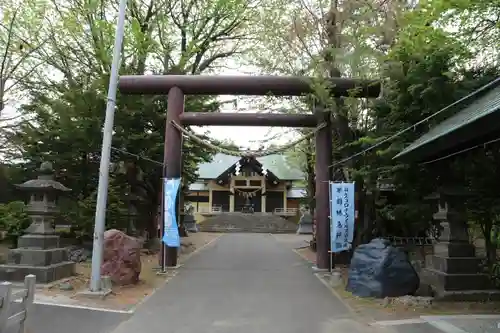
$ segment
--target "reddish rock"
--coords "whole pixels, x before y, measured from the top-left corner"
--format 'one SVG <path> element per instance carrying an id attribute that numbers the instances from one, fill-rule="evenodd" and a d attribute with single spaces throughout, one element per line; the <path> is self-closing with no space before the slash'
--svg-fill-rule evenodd
<path id="1" fill-rule="evenodd" d="M 123 232 L 112 228 L 104 233 L 104 248 L 102 270 L 102 275 L 107 275 L 111 277 L 112 282 L 118 285 L 126 285 L 138 283 L 141 270 L 141 263 L 140 256 L 142 245 L 141 241 L 133 237 L 127 235 Z"/>

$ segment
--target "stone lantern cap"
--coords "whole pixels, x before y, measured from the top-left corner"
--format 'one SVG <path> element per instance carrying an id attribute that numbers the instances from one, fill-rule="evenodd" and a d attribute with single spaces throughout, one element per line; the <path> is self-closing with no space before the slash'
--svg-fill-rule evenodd
<path id="1" fill-rule="evenodd" d="M 35 179 L 29 180 L 21 184 L 14 185 L 18 188 L 22 190 L 33 191 L 39 190 L 46 191 L 53 191 L 68 192 L 72 190 L 66 187 L 62 184 L 54 179 L 54 172 L 53 167 L 51 162 L 43 162 L 39 169 L 39 176 Z"/>

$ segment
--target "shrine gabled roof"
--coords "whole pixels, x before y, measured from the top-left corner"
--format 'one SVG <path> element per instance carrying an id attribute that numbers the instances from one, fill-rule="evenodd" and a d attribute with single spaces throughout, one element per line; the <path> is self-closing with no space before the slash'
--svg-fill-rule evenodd
<path id="1" fill-rule="evenodd" d="M 302 172 L 298 169 L 292 166 L 285 155 L 277 154 L 257 158 L 257 161 L 263 165 L 263 167 L 269 170 L 278 178 L 284 180 L 302 180 L 305 178 Z M 219 153 L 213 158 L 212 162 L 200 164 L 198 171 L 200 179 L 216 179 L 221 174 L 242 158 Z"/>
<path id="2" fill-rule="evenodd" d="M 428 132 L 412 143 L 397 155 L 393 158 L 403 158 L 409 160 L 422 160 L 429 157 L 434 156 L 434 157 L 474 141 L 500 130 L 500 77 L 479 89 L 468 98 L 454 106 L 455 110 L 459 110 L 457 113 L 430 129 Z"/>
<path id="3" fill-rule="evenodd" d="M 223 184 L 229 180 L 232 175 L 237 174 L 238 168 L 243 168 L 248 167 L 255 172 L 260 175 L 265 175 L 266 179 L 270 181 L 275 183 L 279 181 L 279 177 L 276 176 L 272 171 L 267 168 L 262 164 L 254 157 L 250 156 L 245 156 L 240 158 L 237 162 L 233 164 L 221 173 L 216 179 L 219 184 Z"/>

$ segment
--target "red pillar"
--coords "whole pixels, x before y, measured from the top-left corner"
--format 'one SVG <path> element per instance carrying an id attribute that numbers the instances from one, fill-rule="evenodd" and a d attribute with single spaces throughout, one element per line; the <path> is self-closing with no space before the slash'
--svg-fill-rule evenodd
<path id="1" fill-rule="evenodd" d="M 164 148 L 164 169 L 163 174 L 164 178 L 181 178 L 182 149 L 182 133 L 170 123 L 173 121 L 180 125 L 180 116 L 184 111 L 184 93 L 178 87 L 174 87 L 169 90 L 168 97 L 166 124 Z M 162 242 L 161 252 L 160 255 L 166 254 L 166 267 L 175 267 L 177 264 L 177 248 L 166 247 Z M 163 215 L 164 209 L 163 207 L 164 203 L 162 199 L 162 219 L 161 228 L 163 237 L 164 231 Z M 180 211 L 177 205 L 176 214 L 176 219 L 179 224 L 180 222 Z"/>
<path id="2" fill-rule="evenodd" d="M 329 183 L 331 176 L 330 165 L 332 161 L 332 135 L 330 115 L 328 111 L 319 110 L 315 112 L 318 118 L 318 125 L 325 122 L 326 126 L 317 131 L 315 143 L 316 149 L 315 178 L 316 186 L 315 199 L 316 205 L 315 209 L 316 213 L 316 244 L 317 248 L 316 255 L 316 264 L 318 269 L 329 269 L 330 263 L 330 236 L 329 203 Z"/>

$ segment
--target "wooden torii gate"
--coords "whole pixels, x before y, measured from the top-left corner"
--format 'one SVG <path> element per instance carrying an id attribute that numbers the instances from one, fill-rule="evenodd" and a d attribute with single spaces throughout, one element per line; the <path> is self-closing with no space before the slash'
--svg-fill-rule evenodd
<path id="1" fill-rule="evenodd" d="M 247 95 L 298 96 L 314 93 L 312 86 L 313 78 L 301 77 L 266 76 L 216 76 L 194 75 L 142 75 L 138 76 L 120 76 L 118 86 L 120 92 L 126 94 L 140 94 L 157 95 L 168 94 L 168 101 L 164 153 L 164 178 L 181 178 L 181 168 L 182 134 L 173 123 L 185 126 L 194 125 L 237 126 L 315 127 L 325 123 L 316 133 L 316 163 L 315 167 L 317 239 L 317 268 L 327 269 L 330 264 L 329 186 L 328 182 L 331 178 L 330 166 L 332 162 L 332 131 L 329 113 L 322 110 L 314 110 L 313 114 L 214 113 L 198 112 L 194 113 L 184 112 L 184 98 L 186 94 L 199 95 Z M 337 78 L 332 78 L 327 80 L 332 97 L 378 97 L 382 88 L 378 81 Z M 162 246 L 162 252 L 167 256 L 166 267 L 175 267 L 177 263 L 177 249 Z M 179 222 L 179 208 L 176 214 Z M 161 223 L 163 235 L 163 223 Z"/>

